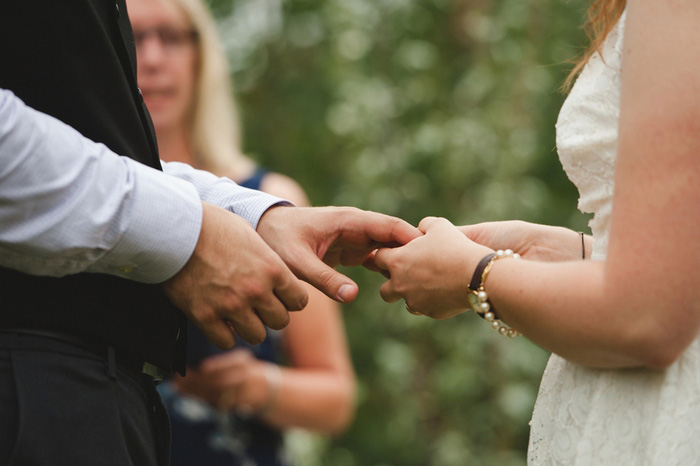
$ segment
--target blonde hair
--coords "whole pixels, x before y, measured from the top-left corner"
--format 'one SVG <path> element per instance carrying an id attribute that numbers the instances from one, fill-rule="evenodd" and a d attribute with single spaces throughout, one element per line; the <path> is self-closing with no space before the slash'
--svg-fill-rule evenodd
<path id="1" fill-rule="evenodd" d="M 230 170 L 231 166 L 250 161 L 242 152 L 241 132 L 232 89 L 232 83 L 227 62 L 227 58 L 217 31 L 217 26 L 209 9 L 202 0 L 173 0 L 184 12 L 198 36 L 196 43 L 197 54 L 196 85 L 194 96 L 194 104 L 191 115 L 191 142 L 193 154 L 198 165 L 216 173 L 221 173 Z"/>
<path id="2" fill-rule="evenodd" d="M 604 41 L 607 36 L 619 19 L 626 6 L 626 0 L 596 0 L 592 2 L 587 11 L 587 18 L 584 29 L 590 42 L 588 47 L 579 59 L 574 61 L 575 65 L 562 86 L 563 90 L 568 91 L 571 87 L 576 78 L 590 58 L 595 52 L 599 52 Z"/>

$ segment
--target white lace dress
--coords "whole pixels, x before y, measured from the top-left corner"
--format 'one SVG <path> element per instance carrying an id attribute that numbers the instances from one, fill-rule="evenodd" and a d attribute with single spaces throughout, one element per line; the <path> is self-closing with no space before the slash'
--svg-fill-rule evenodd
<path id="1" fill-rule="evenodd" d="M 700 340 L 696 340 L 672 366 L 663 371 L 642 369 L 606 370 L 592 369 L 569 362 L 553 354 L 545 371 L 531 422 L 531 431 L 528 458 L 528 465 L 604 466 L 609 465 L 649 466 L 700 465 Z M 625 19 L 624 13 L 602 48 L 602 58 L 598 55 L 592 57 L 580 76 L 561 110 L 557 124 L 557 145 L 562 165 L 580 193 L 579 209 L 595 214 L 590 224 L 595 241 L 593 259 L 605 259 L 608 242 L 612 201 L 618 127 L 622 42 Z"/>

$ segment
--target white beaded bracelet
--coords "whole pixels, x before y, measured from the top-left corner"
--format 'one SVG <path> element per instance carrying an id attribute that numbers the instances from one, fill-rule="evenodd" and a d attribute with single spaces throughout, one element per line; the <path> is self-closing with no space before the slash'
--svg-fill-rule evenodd
<path id="1" fill-rule="evenodd" d="M 519 259 L 520 255 L 509 249 L 505 250 L 499 250 L 484 257 L 477 266 L 468 287 L 468 301 L 471 308 L 475 313 L 490 323 L 491 328 L 497 331 L 500 335 L 507 336 L 512 338 L 521 334 L 517 330 L 507 327 L 497 316 L 489 301 L 489 298 L 484 286 L 485 281 L 495 261 L 504 258 L 510 258 Z"/>

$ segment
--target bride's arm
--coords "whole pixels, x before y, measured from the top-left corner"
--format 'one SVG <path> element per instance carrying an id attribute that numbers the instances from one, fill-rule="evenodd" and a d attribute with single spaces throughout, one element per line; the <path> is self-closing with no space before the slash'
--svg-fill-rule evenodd
<path id="1" fill-rule="evenodd" d="M 581 364 L 600 367 L 650 366 L 663 368 L 676 360 L 698 334 L 700 326 L 700 174 L 700 57 L 700 35 L 695 31 L 700 19 L 700 3 L 693 0 L 666 2 L 629 1 L 625 34 L 618 154 L 611 233 L 607 260 L 548 263 L 528 260 L 497 260 L 485 286 L 500 317 L 542 347 Z M 382 286 L 382 296 L 391 301 L 403 296 L 415 311 L 431 312 L 428 303 L 450 309 L 444 315 L 454 314 L 454 306 L 464 301 L 466 284 L 480 259 L 489 249 L 472 242 L 444 221 L 430 221 L 423 225 L 428 234 L 397 250 L 381 250 L 376 257 L 377 265 L 388 269 L 392 278 Z M 439 279 L 419 274 L 426 269 L 439 274 Z M 436 292 L 427 299 L 425 290 Z"/>
<path id="2" fill-rule="evenodd" d="M 590 258 L 594 241 L 591 236 L 562 227 L 543 225 L 514 220 L 512 221 L 488 222 L 457 227 L 460 231 L 473 241 L 493 249 L 511 249 L 518 253 L 524 258 L 531 260 L 551 261 L 555 262 Z"/>

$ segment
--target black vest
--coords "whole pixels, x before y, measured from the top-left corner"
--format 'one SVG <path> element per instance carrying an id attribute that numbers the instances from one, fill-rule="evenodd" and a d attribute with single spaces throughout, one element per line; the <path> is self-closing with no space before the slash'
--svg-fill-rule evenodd
<path id="1" fill-rule="evenodd" d="M 113 151 L 155 168 L 160 168 L 154 130 L 136 82 L 135 49 L 124 0 L 14 0 L 3 2 L 0 11 L 0 88 L 10 89 L 29 106 L 58 118 L 94 141 L 103 143 Z M 184 315 L 170 304 L 159 285 L 146 285 L 107 275 L 86 273 L 59 278 L 32 276 L 0 267 L 0 328 L 28 328 L 58 331 L 116 346 L 118 350 L 168 369 L 184 369 Z"/>

